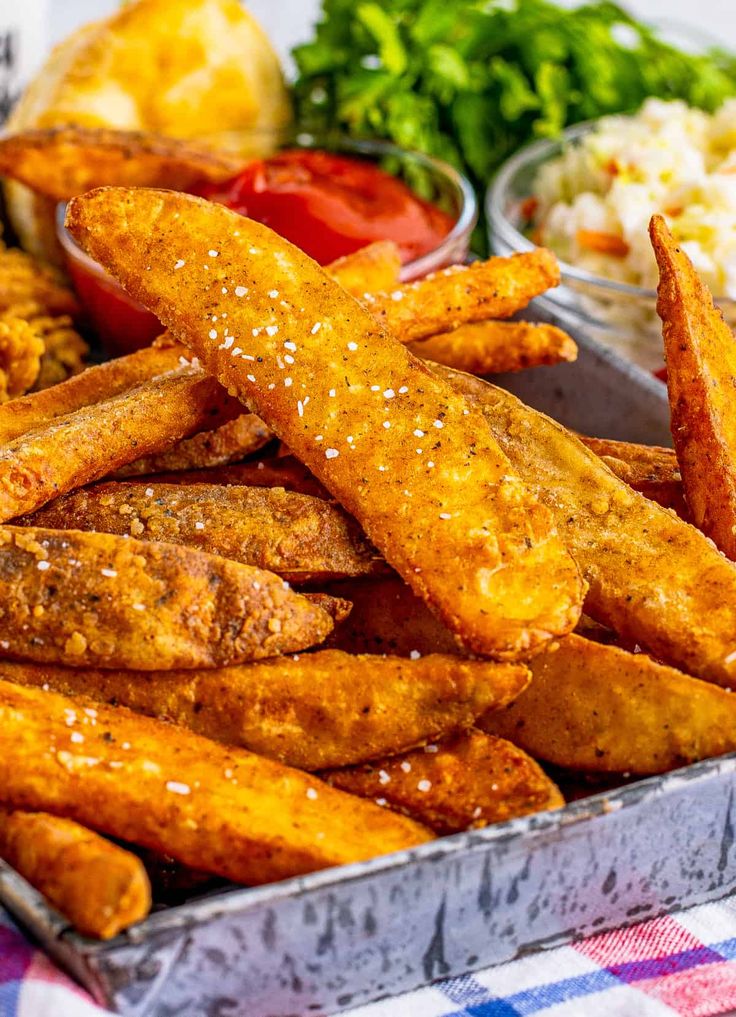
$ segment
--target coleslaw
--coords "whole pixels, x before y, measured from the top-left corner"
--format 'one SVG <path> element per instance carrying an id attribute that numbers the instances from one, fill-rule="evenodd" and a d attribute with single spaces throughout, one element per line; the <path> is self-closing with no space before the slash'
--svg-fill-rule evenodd
<path id="1" fill-rule="evenodd" d="M 714 115 L 688 107 L 684 102 L 648 99 L 636 115 L 603 117 L 578 144 L 568 146 L 561 155 L 538 169 L 530 210 L 536 241 L 550 247 L 564 262 L 616 281 L 656 289 L 658 275 L 646 228 L 653 212 L 664 215 L 674 235 L 716 296 L 736 298 L 736 100 L 727 100 Z"/>

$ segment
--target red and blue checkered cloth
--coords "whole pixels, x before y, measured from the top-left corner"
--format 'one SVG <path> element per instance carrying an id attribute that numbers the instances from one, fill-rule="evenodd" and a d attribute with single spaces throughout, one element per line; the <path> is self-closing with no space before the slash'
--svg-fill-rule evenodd
<path id="1" fill-rule="evenodd" d="M 736 1009 L 736 897 L 719 903 L 705 905 L 625 929 L 599 935 L 575 944 L 538 953 L 525 958 L 349 1012 L 345 1017 L 606 1017 L 713 1017 Z M 0 910 L 0 1017 L 102 1017 L 103 1013 L 84 992 L 58 971 L 44 955 L 32 947 L 5 914 Z M 247 1000 L 243 1000 L 243 1016 L 248 1014 Z"/>

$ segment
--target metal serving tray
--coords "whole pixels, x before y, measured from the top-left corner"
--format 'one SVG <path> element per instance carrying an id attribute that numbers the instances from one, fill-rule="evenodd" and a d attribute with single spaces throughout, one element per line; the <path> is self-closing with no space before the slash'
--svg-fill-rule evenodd
<path id="1" fill-rule="evenodd" d="M 159 912 L 115 940 L 104 944 L 81 938 L 15 873 L 0 862 L 0 902 L 37 938 L 44 948 L 103 1004 L 127 1016 L 220 1015 L 224 1017 L 291 1017 L 335 1012 L 583 936 L 727 895 L 736 889 L 735 811 L 736 753 L 572 803 L 565 808 L 442 839 L 412 850 L 255 889 L 229 888 Z M 578 430 L 597 435 L 666 444 L 669 440 L 665 386 L 578 334 L 581 355 L 576 365 L 539 369 L 501 380 L 518 395 Z"/>

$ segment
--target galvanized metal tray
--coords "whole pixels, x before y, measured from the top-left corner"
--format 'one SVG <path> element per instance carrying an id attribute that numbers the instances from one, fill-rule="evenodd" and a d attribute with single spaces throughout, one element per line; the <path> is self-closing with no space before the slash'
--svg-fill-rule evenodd
<path id="1" fill-rule="evenodd" d="M 15 873 L 0 862 L 0 900 L 49 952 L 106 1006 L 127 1015 L 207 1014 L 234 1017 L 282 1017 L 335 1012 L 583 936 L 726 895 L 736 889 L 734 789 L 736 785 L 736 753 L 578 801 L 562 809 L 439 840 L 410 851 L 253 889 L 231 888 L 159 912 L 112 942 L 102 944 L 81 938 Z M 501 380 L 527 401 L 582 432 L 667 445 L 669 440 L 665 387 L 579 333 L 580 358 L 576 365 L 539 369 Z"/>

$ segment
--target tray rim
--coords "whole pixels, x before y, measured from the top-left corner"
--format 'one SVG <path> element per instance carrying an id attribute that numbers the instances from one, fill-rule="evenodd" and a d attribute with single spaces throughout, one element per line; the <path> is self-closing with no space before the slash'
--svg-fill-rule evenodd
<path id="1" fill-rule="evenodd" d="M 531 841 L 569 827 L 582 825 L 613 812 L 636 806 L 647 796 L 663 794 L 723 774 L 736 775 L 736 756 L 735 752 L 713 757 L 665 773 L 648 776 L 614 789 L 602 791 L 567 804 L 560 808 L 490 825 L 482 829 L 445 836 L 413 848 L 346 865 L 334 866 L 308 874 L 254 887 L 233 887 L 152 913 L 146 919 L 110 940 L 98 941 L 79 935 L 13 868 L 0 861 L 0 904 L 34 931 L 46 919 L 46 934 L 51 933 L 65 954 L 69 950 L 78 961 L 96 958 L 145 943 L 149 939 L 191 929 L 219 918 L 244 912 L 304 894 L 354 882 L 364 878 L 420 863 L 468 855 L 494 844 L 511 844 L 525 850 Z M 3 869 L 33 893 L 22 916 L 2 877 Z"/>

